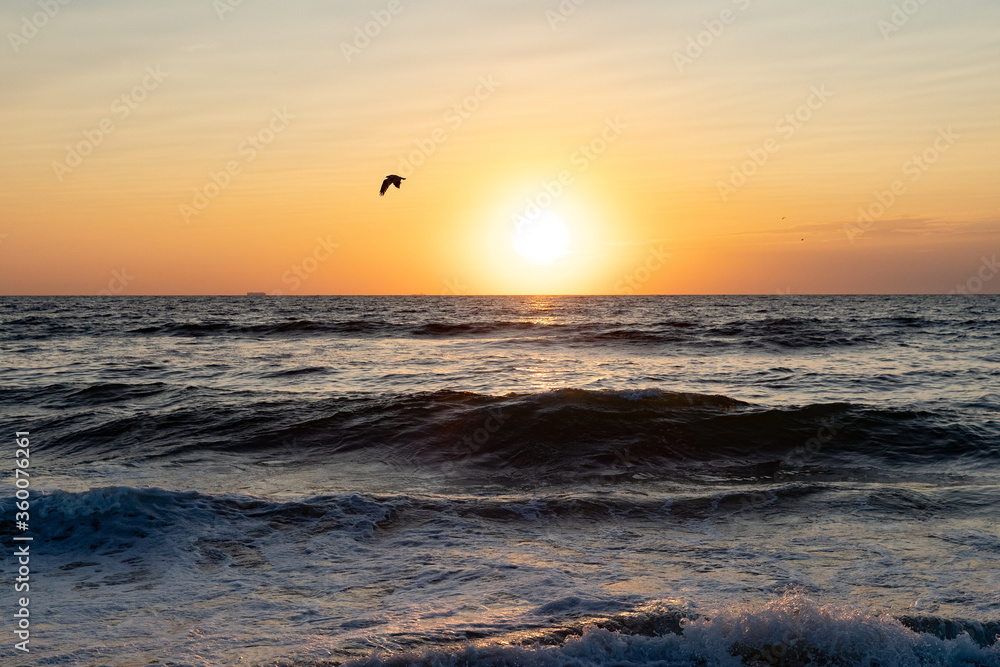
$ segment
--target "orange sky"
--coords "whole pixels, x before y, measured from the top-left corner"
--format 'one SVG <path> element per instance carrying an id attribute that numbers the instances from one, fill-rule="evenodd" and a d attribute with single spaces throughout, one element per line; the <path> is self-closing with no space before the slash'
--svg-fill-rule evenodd
<path id="1" fill-rule="evenodd" d="M 365 2 L 190 0 L 154 4 L 112 0 L 95 4 L 13 0 L 0 8 L 5 41 L 0 58 L 0 294 L 239 294 L 252 290 L 291 294 L 477 293 L 813 293 L 948 292 L 988 274 L 1000 245 L 1000 57 L 1000 6 L 989 0 L 808 3 L 744 0 L 674 2 L 593 0 L 556 2 L 399 0 Z M 561 220 L 569 245 L 536 248 L 551 261 L 540 265 L 517 252 L 512 239 L 544 217 Z M 408 176 L 401 189 L 377 195 L 383 177 L 391 172 Z M 1000 293 L 999 277 L 970 283 L 981 292 Z"/>

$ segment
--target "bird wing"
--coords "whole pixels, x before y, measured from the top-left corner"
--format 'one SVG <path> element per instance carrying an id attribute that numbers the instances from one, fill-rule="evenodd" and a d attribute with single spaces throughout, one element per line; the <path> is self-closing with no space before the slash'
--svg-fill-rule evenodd
<path id="1" fill-rule="evenodd" d="M 383 182 L 381 186 L 380 192 L 380 196 L 384 196 L 385 193 L 389 186 L 391 182 L 391 178 L 386 178 Z"/>

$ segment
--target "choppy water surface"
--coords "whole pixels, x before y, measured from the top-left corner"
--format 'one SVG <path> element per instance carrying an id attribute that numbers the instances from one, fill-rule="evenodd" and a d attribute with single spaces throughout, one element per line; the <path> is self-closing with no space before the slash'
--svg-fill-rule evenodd
<path id="1" fill-rule="evenodd" d="M 8 431 L 29 430 L 32 439 L 35 651 L 23 664 L 200 665 L 365 660 L 368 664 L 711 665 L 1000 665 L 1000 423 L 999 297 L 785 297 L 547 297 L 0 298 L 0 411 Z M 3 533 L 13 534 L 13 485 L 3 492 Z"/>

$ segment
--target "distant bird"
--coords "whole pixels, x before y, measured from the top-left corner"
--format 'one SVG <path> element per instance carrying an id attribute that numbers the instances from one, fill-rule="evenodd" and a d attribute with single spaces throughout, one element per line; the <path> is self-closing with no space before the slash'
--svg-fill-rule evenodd
<path id="1" fill-rule="evenodd" d="M 384 196 L 385 192 L 386 192 L 390 185 L 395 185 L 396 189 L 400 189 L 401 181 L 406 179 L 397 175 L 388 175 L 383 182 L 381 186 L 380 192 L 380 196 Z"/>

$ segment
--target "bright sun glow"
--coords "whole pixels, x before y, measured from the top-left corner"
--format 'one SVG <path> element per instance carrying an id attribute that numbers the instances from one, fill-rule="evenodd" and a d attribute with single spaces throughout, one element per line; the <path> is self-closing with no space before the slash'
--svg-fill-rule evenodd
<path id="1" fill-rule="evenodd" d="M 570 243 L 570 231 L 564 220 L 557 214 L 551 211 L 546 211 L 534 219 L 521 218 L 513 231 L 512 243 L 517 253 L 522 257 L 535 264 L 541 265 L 550 264 L 563 255 L 567 254 Z"/>

